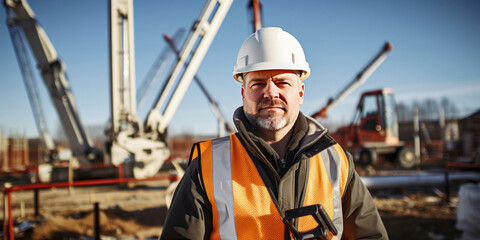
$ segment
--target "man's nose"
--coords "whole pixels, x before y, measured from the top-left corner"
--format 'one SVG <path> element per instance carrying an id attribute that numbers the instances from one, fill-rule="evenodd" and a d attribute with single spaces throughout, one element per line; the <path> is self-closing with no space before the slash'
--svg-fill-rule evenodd
<path id="1" fill-rule="evenodd" d="M 268 81 L 266 87 L 264 94 L 264 98 L 274 99 L 279 97 L 279 89 L 273 81 Z"/>

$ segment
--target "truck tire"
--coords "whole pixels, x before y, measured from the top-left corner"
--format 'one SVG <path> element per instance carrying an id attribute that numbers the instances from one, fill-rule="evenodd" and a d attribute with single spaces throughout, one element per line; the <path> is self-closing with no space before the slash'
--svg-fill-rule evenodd
<path id="1" fill-rule="evenodd" d="M 414 151 L 412 147 L 405 146 L 401 148 L 400 148 L 397 153 L 397 160 L 401 167 L 405 169 L 410 169 L 414 167 L 418 164 L 416 159 Z"/>
<path id="2" fill-rule="evenodd" d="M 377 152 L 373 149 L 369 149 L 365 148 L 361 150 L 359 156 L 359 164 L 364 167 L 376 165 L 378 157 Z"/>

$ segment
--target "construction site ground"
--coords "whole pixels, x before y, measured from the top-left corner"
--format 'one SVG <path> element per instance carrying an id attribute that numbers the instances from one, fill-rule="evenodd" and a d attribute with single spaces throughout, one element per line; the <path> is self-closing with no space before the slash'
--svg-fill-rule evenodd
<path id="1" fill-rule="evenodd" d="M 168 179 L 163 181 L 139 182 L 122 185 L 111 185 L 68 188 L 58 188 L 39 190 L 39 217 L 34 216 L 34 196 L 33 191 L 19 191 L 12 194 L 12 209 L 15 222 L 15 239 L 94 239 L 94 201 L 99 203 L 100 234 L 102 239 L 157 239 L 161 232 L 167 211 L 165 193 L 169 183 Z M 408 187 L 404 188 L 376 190 L 371 192 L 387 229 L 390 239 L 435 239 L 439 240 L 456 239 L 462 234 L 455 228 L 456 220 L 457 192 L 459 186 L 451 185 L 450 201 L 446 201 L 443 187 Z M 2 217 L 4 207 L 2 202 L 1 213 Z M 381 174 L 388 174 L 385 170 Z"/>

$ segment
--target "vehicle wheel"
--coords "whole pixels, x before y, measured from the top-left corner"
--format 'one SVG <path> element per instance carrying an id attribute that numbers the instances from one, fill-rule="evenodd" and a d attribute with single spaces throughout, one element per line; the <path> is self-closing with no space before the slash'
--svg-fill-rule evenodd
<path id="1" fill-rule="evenodd" d="M 415 157 L 415 154 L 413 148 L 409 147 L 403 147 L 398 151 L 397 156 L 397 160 L 400 164 L 402 168 L 409 169 L 410 169 L 416 166 L 418 163 Z"/>
<path id="2" fill-rule="evenodd" d="M 362 149 L 359 156 L 359 164 L 364 167 L 375 165 L 377 162 L 378 156 L 375 150 L 373 149 Z"/>

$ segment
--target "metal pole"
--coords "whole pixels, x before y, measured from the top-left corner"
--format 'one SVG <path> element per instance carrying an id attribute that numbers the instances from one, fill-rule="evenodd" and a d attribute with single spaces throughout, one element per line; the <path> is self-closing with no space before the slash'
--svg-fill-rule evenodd
<path id="1" fill-rule="evenodd" d="M 445 199 L 448 204 L 450 201 L 450 185 L 449 176 L 449 172 L 447 172 L 449 171 L 445 172 Z"/>
<path id="2" fill-rule="evenodd" d="M 7 222 L 8 217 L 7 212 L 8 214 L 7 199 L 7 194 L 8 193 L 4 192 L 4 199 L 3 206 L 4 204 L 3 219 L 3 239 L 6 240 L 7 240 L 7 233 L 6 235 L 8 228 L 8 220 Z"/>
<path id="3" fill-rule="evenodd" d="M 95 238 L 96 240 L 100 240 L 100 229 L 99 212 L 99 204 L 100 203 L 96 202 L 94 204 L 94 220 Z"/>
<path id="4" fill-rule="evenodd" d="M 38 189 L 34 189 L 34 215 L 36 219 L 39 215 L 39 191 Z"/>
<path id="5" fill-rule="evenodd" d="M 444 160 L 445 146 L 445 112 L 443 108 L 439 110 L 439 122 L 441 134 L 442 154 L 442 160 Z"/>
<path id="6" fill-rule="evenodd" d="M 8 182 L 4 183 L 4 215 L 3 222 L 4 220 L 3 232 L 4 236 L 3 239 L 5 240 L 9 239 L 13 240 L 13 224 L 11 206 L 11 200 L 12 184 Z"/>
<path id="7" fill-rule="evenodd" d="M 441 173 L 433 174 L 426 173 L 422 174 L 409 175 L 389 176 L 360 177 L 367 188 L 372 189 L 380 189 L 400 187 L 413 186 L 425 186 L 438 185 L 445 184 L 445 174 Z M 466 172 L 464 173 L 449 173 L 448 176 L 449 181 L 480 181 L 480 173 L 472 172 Z"/>
<path id="8" fill-rule="evenodd" d="M 69 194 L 72 194 L 73 190 L 73 178 L 74 178 L 72 162 L 74 161 L 75 157 L 74 157 L 69 160 L 68 170 L 68 174 L 69 190 Z"/>
<path id="9" fill-rule="evenodd" d="M 253 13 L 254 23 L 253 21 L 254 28 L 254 32 L 261 28 L 261 20 L 260 11 L 261 5 L 259 0 L 252 0 Z"/>
<path id="10" fill-rule="evenodd" d="M 10 240 L 14 240 L 13 227 L 13 220 L 11 206 L 11 192 L 12 191 L 8 190 L 7 195 L 8 214 L 8 235 Z"/>
<path id="11" fill-rule="evenodd" d="M 415 107 L 414 110 L 414 144 L 415 160 L 417 164 L 417 170 L 419 170 L 420 164 L 420 143 L 419 128 L 419 124 L 418 107 Z"/>

